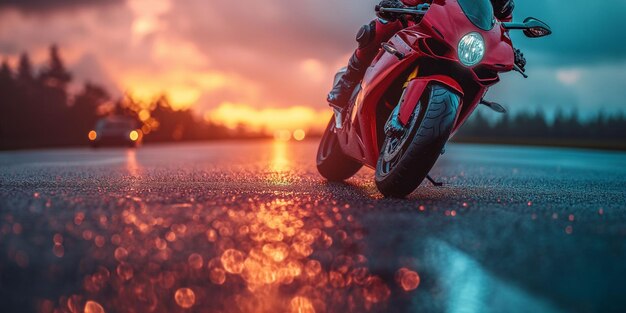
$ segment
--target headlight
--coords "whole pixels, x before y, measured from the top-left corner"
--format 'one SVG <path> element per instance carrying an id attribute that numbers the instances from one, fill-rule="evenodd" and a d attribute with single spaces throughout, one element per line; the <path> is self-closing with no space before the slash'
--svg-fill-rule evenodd
<path id="1" fill-rule="evenodd" d="M 484 41 L 481 35 L 477 33 L 473 32 L 466 35 L 460 40 L 458 47 L 458 55 L 461 62 L 466 66 L 473 66 L 479 63 L 483 59 L 485 51 L 485 46 Z"/>

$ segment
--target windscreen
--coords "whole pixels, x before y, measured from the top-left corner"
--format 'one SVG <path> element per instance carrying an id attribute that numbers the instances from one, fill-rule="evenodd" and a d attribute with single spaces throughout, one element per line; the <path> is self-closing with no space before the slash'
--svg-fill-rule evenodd
<path id="1" fill-rule="evenodd" d="M 473 24 L 481 29 L 486 30 L 491 30 L 494 25 L 494 19 L 493 8 L 489 0 L 458 0 L 459 5 L 461 6 L 465 14 L 468 18 Z"/>

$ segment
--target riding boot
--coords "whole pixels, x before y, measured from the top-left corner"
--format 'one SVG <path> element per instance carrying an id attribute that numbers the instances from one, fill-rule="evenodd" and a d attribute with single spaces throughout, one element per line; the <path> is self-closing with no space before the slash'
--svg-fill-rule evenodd
<path id="1" fill-rule="evenodd" d="M 327 96 L 327 100 L 331 106 L 340 110 L 340 111 L 346 108 L 354 90 L 363 78 L 368 65 L 360 61 L 355 52 L 350 59 L 346 71 L 333 87 Z"/>

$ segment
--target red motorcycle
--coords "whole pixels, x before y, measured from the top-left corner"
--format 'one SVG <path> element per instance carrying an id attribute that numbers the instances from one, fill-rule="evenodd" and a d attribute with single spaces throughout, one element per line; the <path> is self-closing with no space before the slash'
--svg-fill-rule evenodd
<path id="1" fill-rule="evenodd" d="M 499 112 L 506 112 L 501 105 L 483 99 L 489 87 L 499 82 L 499 73 L 515 70 L 526 77 L 523 70 L 515 64 L 514 50 L 507 30 L 520 29 L 530 38 L 547 36 L 552 33 L 548 25 L 534 18 L 528 18 L 522 23 L 508 23 L 495 20 L 490 0 L 434 0 L 431 5 L 425 4 L 412 8 L 380 8 L 381 12 L 396 14 L 403 17 L 407 26 L 386 43 L 368 69 L 361 84 L 354 92 L 348 108 L 341 112 L 336 110 L 322 138 L 317 155 L 317 167 L 322 176 L 331 181 L 342 181 L 352 176 L 364 165 L 375 169 L 375 182 L 380 192 L 387 197 L 404 197 L 414 191 L 425 178 L 436 184 L 428 174 L 451 137 L 481 103 Z M 334 79 L 340 78 L 341 70 Z"/>

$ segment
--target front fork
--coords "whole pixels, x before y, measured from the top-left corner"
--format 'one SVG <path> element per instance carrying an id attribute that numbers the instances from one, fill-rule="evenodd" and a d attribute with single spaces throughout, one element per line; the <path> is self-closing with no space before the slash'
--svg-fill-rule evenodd
<path id="1" fill-rule="evenodd" d="M 403 86 L 402 94 L 400 98 L 398 103 L 393 110 L 385 126 L 384 130 L 386 135 L 393 137 L 401 136 L 405 130 L 405 126 L 400 119 L 400 109 L 405 99 L 406 93 L 410 82 L 418 77 L 419 67 L 416 67 L 414 71 L 410 74 Z"/>

